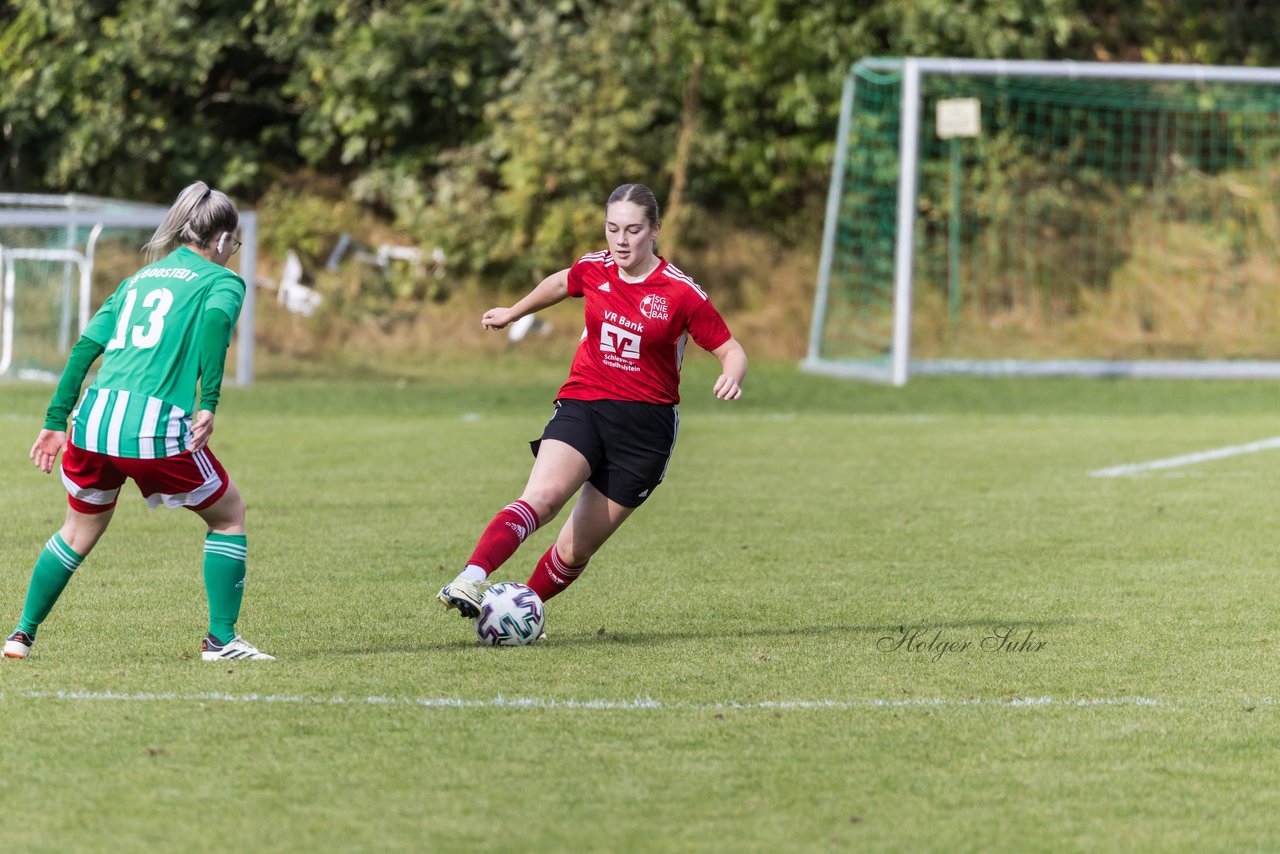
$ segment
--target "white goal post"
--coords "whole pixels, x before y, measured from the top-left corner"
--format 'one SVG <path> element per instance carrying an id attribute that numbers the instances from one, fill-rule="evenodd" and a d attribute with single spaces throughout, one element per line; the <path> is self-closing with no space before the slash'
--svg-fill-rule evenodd
<path id="1" fill-rule="evenodd" d="M 59 327 L 58 344 L 60 352 L 69 352 L 72 325 L 73 301 L 78 320 L 77 332 L 82 331 L 88 323 L 92 281 L 91 277 L 93 246 L 102 227 L 98 226 L 92 231 L 85 252 L 63 249 L 7 249 L 0 244 L 0 354 L 0 375 L 7 374 L 11 369 L 14 354 L 17 275 L 20 261 L 61 262 L 69 269 L 74 267 L 76 286 L 72 286 L 71 277 L 67 278 Z"/>
<path id="2" fill-rule="evenodd" d="M 50 362 L 51 357 L 64 358 L 98 306 L 92 303 L 95 252 L 103 235 L 127 235 L 128 264 L 132 270 L 141 265 L 140 245 L 162 221 L 167 209 L 156 206 L 87 197 L 0 194 L 0 376 L 56 382 L 61 365 Z M 257 260 L 257 217 L 255 212 L 240 211 L 242 247 L 238 254 L 239 272 L 246 283 L 246 295 L 237 328 L 236 384 L 246 386 L 252 384 L 254 373 L 255 307 L 255 271 Z M 39 265 L 61 265 L 66 271 L 63 284 L 57 284 L 47 298 L 59 319 L 48 321 L 50 331 L 42 334 L 53 340 L 41 342 L 43 355 L 38 364 L 23 364 L 23 341 L 16 330 L 24 323 L 23 294 L 35 287 L 27 269 Z M 88 238 L 82 244 L 75 235 L 87 230 Z M 119 282 L 114 278 L 98 284 L 113 287 Z M 60 244 L 56 249 L 48 244 L 52 241 Z"/>
<path id="3" fill-rule="evenodd" d="M 801 365 L 806 371 L 903 385 L 912 374 L 1058 375 L 1193 378 L 1280 378 L 1280 340 L 1264 330 L 1280 318 L 1267 301 L 1265 283 L 1279 272 L 1280 212 L 1280 68 L 876 57 L 853 64 L 845 83 L 828 197 L 808 352 Z"/>

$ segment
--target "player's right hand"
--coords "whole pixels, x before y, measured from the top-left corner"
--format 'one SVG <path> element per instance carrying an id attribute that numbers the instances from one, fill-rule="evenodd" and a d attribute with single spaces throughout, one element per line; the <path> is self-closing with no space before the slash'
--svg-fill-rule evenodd
<path id="1" fill-rule="evenodd" d="M 67 433 L 63 431 L 55 431 L 47 429 L 42 429 L 31 449 L 29 457 L 37 467 L 47 474 L 51 472 L 58 455 L 64 447 L 67 441 Z"/>
<path id="2" fill-rule="evenodd" d="M 192 440 L 189 450 L 198 451 L 205 448 L 213 431 L 215 417 L 214 413 L 207 410 L 200 410 L 197 414 L 191 429 Z"/>
<path id="3" fill-rule="evenodd" d="M 482 317 L 482 326 L 487 329 L 500 330 L 512 322 L 511 309 L 507 307 L 495 307 L 486 311 Z"/>

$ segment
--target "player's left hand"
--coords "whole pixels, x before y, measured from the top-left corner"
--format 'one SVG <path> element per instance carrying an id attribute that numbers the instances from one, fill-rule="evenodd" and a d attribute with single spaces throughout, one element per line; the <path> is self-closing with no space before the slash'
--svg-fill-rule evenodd
<path id="1" fill-rule="evenodd" d="M 58 455 L 64 447 L 67 441 L 67 433 L 63 431 L 55 431 L 47 429 L 42 429 L 31 449 L 29 457 L 37 467 L 47 474 L 51 472 Z"/>
<path id="2" fill-rule="evenodd" d="M 189 451 L 199 451 L 206 447 L 213 431 L 215 418 L 214 413 L 207 410 L 200 410 L 197 414 L 191 429 L 192 441 Z"/>
<path id="3" fill-rule="evenodd" d="M 735 400 L 741 397 L 741 388 L 737 381 L 732 377 L 728 375 L 721 375 L 717 380 L 713 388 L 713 392 L 716 397 L 723 400 Z"/>

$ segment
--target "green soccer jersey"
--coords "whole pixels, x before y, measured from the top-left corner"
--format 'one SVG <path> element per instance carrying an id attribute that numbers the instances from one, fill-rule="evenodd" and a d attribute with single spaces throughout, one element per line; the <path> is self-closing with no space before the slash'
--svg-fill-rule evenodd
<path id="1" fill-rule="evenodd" d="M 183 246 L 124 280 L 89 322 L 83 334 L 105 347 L 98 375 L 72 416 L 71 442 L 84 449 L 112 456 L 147 459 L 173 456 L 186 450 L 200 367 L 200 332 L 205 311 L 223 311 L 235 327 L 245 295 L 245 285 L 240 276 Z"/>

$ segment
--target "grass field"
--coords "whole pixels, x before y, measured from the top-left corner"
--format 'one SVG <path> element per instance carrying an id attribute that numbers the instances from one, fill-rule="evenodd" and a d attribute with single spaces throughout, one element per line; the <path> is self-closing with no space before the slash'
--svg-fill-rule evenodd
<path id="1" fill-rule="evenodd" d="M 1280 630 L 1277 615 L 1280 450 L 1268 450 L 1103 479 L 1092 472 L 1280 436 L 1280 387 L 1268 383 L 922 380 L 896 390 L 799 375 L 790 365 L 756 365 L 738 405 L 710 399 L 713 360 L 695 355 L 687 369 L 680 441 L 665 484 L 548 613 L 549 642 L 523 649 L 482 649 L 465 622 L 438 610 L 433 593 L 456 572 L 490 515 L 519 493 L 563 363 L 524 366 L 507 356 L 482 364 L 422 368 L 412 379 L 272 380 L 226 393 L 213 445 L 244 490 L 250 509 L 250 574 L 241 631 L 281 660 L 272 664 L 204 665 L 196 649 L 205 628 L 198 521 L 185 512 L 149 512 L 134 493 L 123 499 L 111 532 L 77 574 L 26 662 L 0 661 L 0 705 L 8 725 L 0 760 L 0 849 L 15 851 L 393 851 L 1261 850 L 1280 848 Z M 64 512 L 61 485 L 26 462 L 49 389 L 0 385 L 0 610 L 15 622 L 35 555 Z M 521 580 L 555 534 L 555 522 L 537 533 L 496 577 Z"/>

